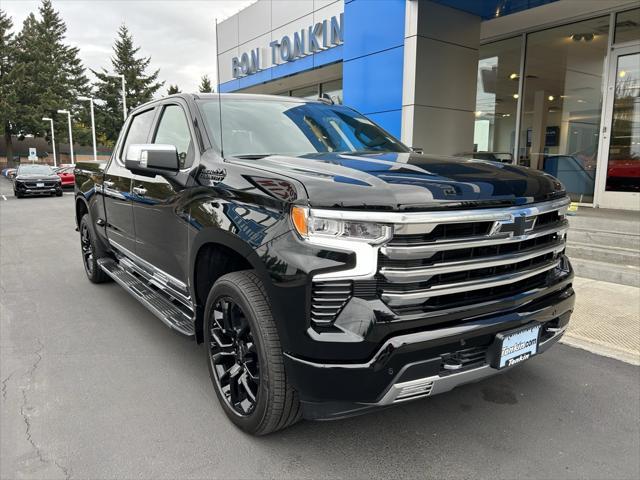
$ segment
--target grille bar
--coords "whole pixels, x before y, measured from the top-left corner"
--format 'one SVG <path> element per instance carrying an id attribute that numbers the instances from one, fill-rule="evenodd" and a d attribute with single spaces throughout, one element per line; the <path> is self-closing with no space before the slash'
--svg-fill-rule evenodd
<path id="1" fill-rule="evenodd" d="M 384 267 L 380 269 L 380 273 L 388 280 L 395 283 L 409 283 L 426 280 L 434 275 L 501 266 L 528 260 L 549 254 L 561 252 L 565 247 L 564 238 L 550 245 L 545 245 L 541 248 L 537 248 L 532 250 L 477 259 L 449 262 L 438 263 L 425 268 L 394 268 Z"/>
<path id="2" fill-rule="evenodd" d="M 559 267 L 560 259 L 556 259 L 541 266 L 514 273 L 510 273 L 476 280 L 440 285 L 424 290 L 413 291 L 409 292 L 395 293 L 384 291 L 381 296 L 383 301 L 392 307 L 418 304 L 427 300 L 431 297 L 456 293 L 487 288 L 504 285 L 522 280 Z"/>
<path id="3" fill-rule="evenodd" d="M 353 287 L 351 282 L 346 282 L 328 281 L 326 282 L 313 282 L 312 289 L 311 320 L 318 325 L 330 325 L 350 298 L 351 298 Z"/>
<path id="4" fill-rule="evenodd" d="M 381 253 L 391 259 L 405 260 L 425 258 L 430 256 L 439 251 L 463 249 L 475 247 L 480 247 L 520 242 L 553 234 L 564 234 L 568 229 L 568 220 L 563 220 L 559 225 L 539 230 L 520 236 L 509 236 L 509 234 L 499 235 L 489 237 L 487 236 L 475 237 L 453 242 L 449 241 L 437 242 L 416 246 L 403 246 L 389 245 L 381 248 Z"/>

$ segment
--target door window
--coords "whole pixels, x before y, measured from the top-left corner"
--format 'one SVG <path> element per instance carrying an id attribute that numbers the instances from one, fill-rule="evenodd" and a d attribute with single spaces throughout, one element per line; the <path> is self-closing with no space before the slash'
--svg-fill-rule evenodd
<path id="1" fill-rule="evenodd" d="M 164 108 L 161 119 L 156 132 L 155 138 L 153 143 L 173 145 L 177 148 L 181 169 L 190 167 L 193 162 L 195 154 L 194 147 L 187 119 L 182 108 L 177 105 L 169 105 Z"/>
<path id="2" fill-rule="evenodd" d="M 127 150 L 130 145 L 147 143 L 148 136 L 154 117 L 154 110 L 152 109 L 135 115 L 132 119 L 119 157 L 124 160 L 125 159 Z"/>

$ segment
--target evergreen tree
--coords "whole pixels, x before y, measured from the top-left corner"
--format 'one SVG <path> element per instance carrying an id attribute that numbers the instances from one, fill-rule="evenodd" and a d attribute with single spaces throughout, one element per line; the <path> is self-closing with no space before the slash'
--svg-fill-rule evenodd
<path id="1" fill-rule="evenodd" d="M 201 81 L 200 84 L 198 88 L 200 93 L 211 93 L 214 91 L 209 78 L 206 74 L 201 77 Z"/>
<path id="2" fill-rule="evenodd" d="M 133 38 L 126 26 L 122 24 L 118 31 L 118 35 L 113 47 L 114 55 L 111 59 L 112 69 L 102 68 L 102 71 L 92 71 L 98 80 L 94 86 L 96 97 L 102 100 L 102 104 L 96 106 L 96 118 L 97 128 L 104 136 L 108 143 L 112 145 L 116 140 L 123 123 L 121 79 L 111 75 L 124 75 L 126 87 L 126 103 L 129 110 L 138 106 L 152 99 L 154 94 L 163 86 L 164 82 L 157 82 L 159 70 L 155 70 L 151 74 L 147 74 L 147 70 L 151 62 L 151 57 L 145 57 L 138 55 L 141 47 L 135 47 Z"/>
<path id="3" fill-rule="evenodd" d="M 16 132 L 16 128 L 15 120 L 17 113 L 17 88 L 23 78 L 21 69 L 16 62 L 16 57 L 15 38 L 12 32 L 13 23 L 10 17 L 2 10 L 0 10 L 0 124 L 4 135 L 8 165 L 13 167 L 13 155 L 12 134 Z"/>
<path id="4" fill-rule="evenodd" d="M 169 85 L 169 87 L 167 91 L 167 94 L 170 95 L 181 93 L 180 89 L 179 89 L 178 85 Z"/>
<path id="5" fill-rule="evenodd" d="M 57 109 L 66 109 L 71 111 L 74 117 L 82 117 L 84 109 L 78 106 L 77 96 L 89 94 L 88 80 L 85 74 L 85 70 L 78 56 L 79 49 L 65 44 L 66 25 L 58 13 L 54 10 L 50 0 L 43 0 L 39 10 L 39 20 L 32 13 L 24 21 L 22 30 L 16 40 L 17 50 L 16 59 L 23 69 L 24 81 L 18 86 L 17 112 L 14 120 L 16 129 L 20 136 L 28 134 L 39 136 L 49 132 L 47 126 L 42 120 L 43 116 L 57 117 Z M 90 139 L 90 132 L 84 122 L 76 122 L 74 126 L 74 140 L 85 143 Z M 66 128 L 61 128 L 58 138 L 63 141 L 68 141 Z M 56 123 L 66 124 L 66 117 L 58 116 Z"/>

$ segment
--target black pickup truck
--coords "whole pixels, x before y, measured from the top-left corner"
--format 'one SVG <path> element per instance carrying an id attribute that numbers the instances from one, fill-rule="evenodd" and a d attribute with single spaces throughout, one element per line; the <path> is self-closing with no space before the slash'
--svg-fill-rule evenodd
<path id="1" fill-rule="evenodd" d="M 76 215 L 86 273 L 91 282 L 114 280 L 171 328 L 203 344 L 214 389 L 227 416 L 247 433 L 264 434 L 289 426 L 301 418 L 322 419 L 339 418 L 447 391 L 459 385 L 487 377 L 545 351 L 563 335 L 574 306 L 573 271 L 564 253 L 569 199 L 560 182 L 543 172 L 482 160 L 419 155 L 353 109 L 325 102 L 246 94 L 175 95 L 145 104 L 130 113 L 108 164 L 79 163 L 75 173 Z"/>

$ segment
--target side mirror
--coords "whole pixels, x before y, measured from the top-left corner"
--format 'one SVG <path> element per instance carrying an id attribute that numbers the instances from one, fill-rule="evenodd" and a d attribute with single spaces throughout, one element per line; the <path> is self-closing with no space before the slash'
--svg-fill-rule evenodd
<path id="1" fill-rule="evenodd" d="M 133 144 L 128 147 L 125 158 L 125 167 L 133 173 L 148 176 L 162 175 L 179 171 L 179 159 L 176 147 L 172 145 L 162 144 Z"/>

